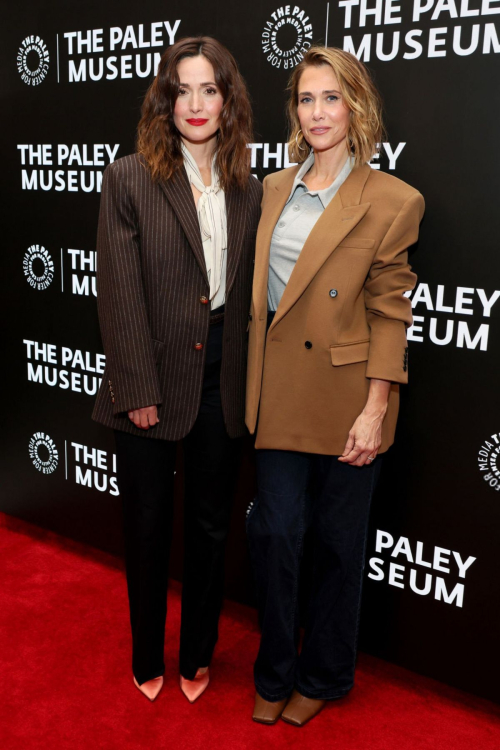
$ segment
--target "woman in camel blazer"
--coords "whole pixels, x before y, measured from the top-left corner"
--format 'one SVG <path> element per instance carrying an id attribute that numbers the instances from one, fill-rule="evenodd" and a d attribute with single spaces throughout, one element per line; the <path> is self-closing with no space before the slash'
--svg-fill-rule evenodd
<path id="1" fill-rule="evenodd" d="M 414 287 L 416 278 L 408 265 L 407 248 L 416 241 L 424 204 L 421 194 L 397 178 L 372 169 L 367 164 L 382 136 L 380 99 L 365 67 L 348 53 L 336 49 L 312 48 L 292 74 L 290 88 L 291 158 L 300 164 L 266 178 L 258 233 L 249 336 L 246 422 L 251 433 L 256 432 L 258 494 L 248 516 L 248 535 L 258 591 L 262 638 L 254 672 L 257 691 L 254 720 L 272 724 L 279 717 L 299 726 L 314 716 L 326 701 L 346 694 L 353 684 L 361 585 L 369 507 L 381 460 L 377 455 L 386 451 L 393 442 L 399 403 L 399 384 L 407 383 L 408 357 L 406 329 L 412 321 L 410 300 L 404 294 Z M 314 540 L 314 574 L 304 639 L 300 656 L 298 650 L 297 586 L 304 531 L 310 527 Z"/>

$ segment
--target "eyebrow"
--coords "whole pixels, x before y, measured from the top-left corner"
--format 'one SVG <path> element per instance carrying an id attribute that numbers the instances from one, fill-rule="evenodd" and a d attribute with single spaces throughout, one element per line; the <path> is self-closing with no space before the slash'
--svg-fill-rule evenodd
<path id="1" fill-rule="evenodd" d="M 340 92 L 336 90 L 325 90 L 321 93 L 324 94 L 337 94 L 341 95 L 341 92 Z M 304 91 L 306 92 L 301 92 L 300 91 L 299 96 L 306 96 L 304 95 L 312 96 L 312 92 Z"/>
<path id="2" fill-rule="evenodd" d="M 216 86 L 216 84 L 212 82 L 206 82 L 199 84 L 201 87 L 210 85 L 215 86 Z M 180 82 L 179 85 L 185 88 L 190 88 L 190 86 L 189 84 Z"/>

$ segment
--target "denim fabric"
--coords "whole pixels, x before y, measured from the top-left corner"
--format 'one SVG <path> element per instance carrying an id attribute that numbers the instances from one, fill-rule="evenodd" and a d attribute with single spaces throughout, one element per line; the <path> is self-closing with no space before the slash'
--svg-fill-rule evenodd
<path id="1" fill-rule="evenodd" d="M 304 696 L 317 699 L 332 699 L 345 695 L 353 686 L 367 527 L 371 499 L 382 459 L 378 457 L 374 463 L 360 468 L 340 463 L 337 457 L 276 450 L 257 450 L 258 493 L 247 519 L 247 533 L 256 582 L 262 638 L 254 670 L 256 689 L 265 700 L 275 701 L 287 698 L 295 687 Z M 298 585 L 305 530 L 310 530 L 313 552 L 312 580 L 302 648 L 299 655 Z"/>

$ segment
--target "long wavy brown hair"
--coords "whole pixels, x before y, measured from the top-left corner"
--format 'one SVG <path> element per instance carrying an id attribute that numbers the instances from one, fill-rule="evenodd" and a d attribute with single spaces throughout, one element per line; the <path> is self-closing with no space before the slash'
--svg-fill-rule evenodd
<path id="1" fill-rule="evenodd" d="M 160 60 L 157 75 L 147 92 L 142 107 L 137 133 L 137 152 L 142 154 L 150 170 L 153 180 L 168 180 L 174 177 L 182 167 L 181 136 L 174 123 L 174 109 L 179 89 L 178 64 L 184 58 L 202 55 L 210 62 L 214 70 L 215 82 L 224 98 L 215 150 L 220 182 L 224 190 L 235 187 L 246 189 L 250 173 L 250 152 L 246 145 L 253 141 L 252 114 L 247 88 L 231 53 L 215 39 L 205 36 L 183 38 L 165 51 Z"/>
<path id="2" fill-rule="evenodd" d="M 385 136 L 382 111 L 382 99 L 367 68 L 352 54 L 338 48 L 329 48 L 312 46 L 291 75 L 288 87 L 289 94 L 288 111 L 290 130 L 288 147 L 291 161 L 302 163 L 310 153 L 310 147 L 303 135 L 297 113 L 299 84 L 302 74 L 307 67 L 319 67 L 326 65 L 331 67 L 338 81 L 343 101 L 350 113 L 350 118 L 346 141 L 346 148 L 354 157 L 356 166 L 360 166 L 372 159 L 379 149 L 379 145 Z"/>

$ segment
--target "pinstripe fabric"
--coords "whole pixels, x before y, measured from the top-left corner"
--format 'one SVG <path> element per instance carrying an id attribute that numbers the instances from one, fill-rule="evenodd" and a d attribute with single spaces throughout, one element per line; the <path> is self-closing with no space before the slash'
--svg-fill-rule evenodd
<path id="1" fill-rule="evenodd" d="M 194 201 L 185 170 L 168 183 L 154 184 L 141 158 L 135 154 L 120 159 L 106 168 L 103 178 L 97 242 L 98 264 L 97 276 L 98 310 L 106 361 L 106 368 L 93 413 L 93 419 L 107 426 L 152 439 L 178 440 L 188 434 L 198 414 L 204 370 L 204 350 L 194 350 L 195 343 L 207 344 L 210 305 L 200 303 L 200 297 L 210 295 L 199 225 Z M 221 397 L 226 427 L 231 437 L 243 435 L 248 314 L 250 303 L 256 228 L 260 217 L 261 184 L 250 176 L 248 191 L 226 191 L 228 247 L 223 355 L 221 375 Z M 126 411 L 158 403 L 160 424 L 147 431 L 138 430 L 129 420 Z"/>

